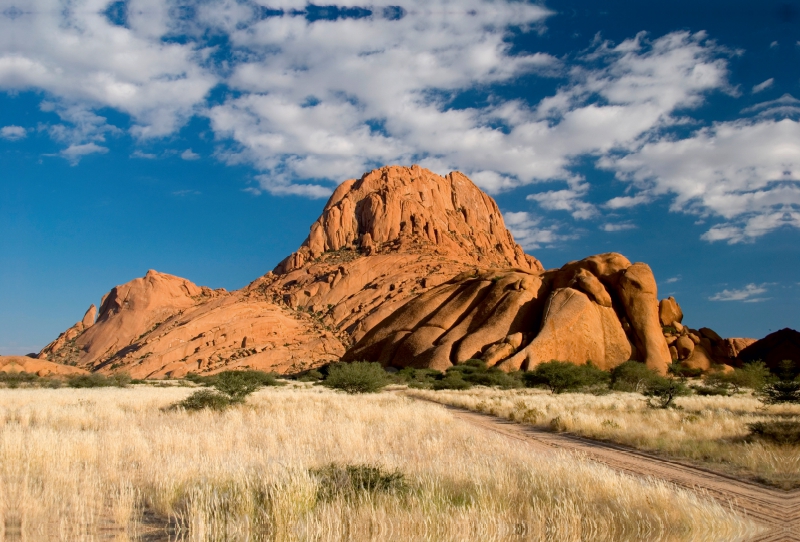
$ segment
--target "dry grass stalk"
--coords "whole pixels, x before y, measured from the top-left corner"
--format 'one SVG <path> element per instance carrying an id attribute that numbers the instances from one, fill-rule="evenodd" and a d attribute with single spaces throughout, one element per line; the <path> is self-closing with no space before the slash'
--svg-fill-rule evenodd
<path id="1" fill-rule="evenodd" d="M 738 540 L 753 525 L 713 502 L 657 481 L 632 478 L 572 455 L 535 455 L 522 443 L 511 443 L 475 430 L 438 407 L 390 394 L 353 397 L 321 389 L 269 389 L 252 395 L 248 405 L 221 412 L 164 412 L 160 408 L 186 397 L 189 388 L 53 390 L 6 390 L 0 397 L 0 509 L 7 536 L 23 540 L 129 540 L 144 530 L 142 515 L 176 526 L 175 539 L 368 540 L 504 540 L 509 539 L 606 540 Z M 398 493 L 362 492 L 355 498 L 318 499 L 318 481 L 309 470 L 333 463 L 377 465 L 404 473 L 408 490 Z"/>
<path id="2" fill-rule="evenodd" d="M 676 399 L 679 409 L 649 409 L 641 395 L 618 392 L 599 396 L 581 393 L 554 395 L 539 389 L 503 390 L 487 388 L 475 388 L 467 391 L 445 391 L 407 390 L 410 395 L 498 416 L 524 423 L 572 433 L 591 438 L 616 442 L 640 449 L 658 452 L 703 463 L 714 468 L 734 474 L 748 476 L 779 487 L 789 488 L 800 486 L 800 447 L 779 445 L 747 439 L 749 423 L 766 420 L 777 414 L 787 419 L 800 419 L 800 405 L 772 406 L 767 411 L 758 400 L 750 395 L 723 396 L 693 396 Z"/>

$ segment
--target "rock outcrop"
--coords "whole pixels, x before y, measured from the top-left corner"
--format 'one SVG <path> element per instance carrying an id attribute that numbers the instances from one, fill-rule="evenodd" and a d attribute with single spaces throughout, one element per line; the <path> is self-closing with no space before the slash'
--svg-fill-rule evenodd
<path id="1" fill-rule="evenodd" d="M 127 371 L 135 378 L 160 377 L 180 377 L 190 372 L 210 372 L 239 367 L 286 372 L 303 370 L 325 362 L 337 360 L 345 349 L 331 333 L 324 330 L 308 316 L 253 296 L 244 291 L 230 293 L 198 286 L 185 279 L 151 270 L 143 277 L 114 288 L 104 297 L 96 323 L 85 330 L 80 322 L 44 349 L 39 357 L 96 371 Z"/>
<path id="2" fill-rule="evenodd" d="M 181 376 L 189 372 L 212 372 L 238 366 L 292 373 L 338 359 L 347 345 L 358 339 L 403 303 L 464 271 L 487 266 L 516 267 L 531 271 L 542 270 L 538 261 L 524 253 L 511 236 L 494 201 L 459 172 L 442 177 L 420 167 L 389 167 L 365 174 L 361 179 L 346 181 L 334 193 L 300 249 L 280 263 L 276 269 L 235 293 L 198 287 L 188 280 L 152 271 L 144 277 L 114 288 L 103 300 L 96 323 L 89 328 L 90 314 L 43 350 L 40 357 L 101 371 L 129 371 L 133 377 Z"/>
<path id="3" fill-rule="evenodd" d="M 46 360 L 33 358 L 26 356 L 0 356 L 0 372 L 9 373 L 23 373 L 35 374 L 40 377 L 67 376 L 86 374 L 85 370 L 67 365 L 51 362 Z"/>
<path id="4" fill-rule="evenodd" d="M 796 372 L 800 372 L 800 332 L 789 328 L 785 328 L 770 334 L 763 338 L 748 345 L 739 352 L 739 357 L 743 362 L 762 361 L 773 371 L 779 371 L 783 360 L 793 361 Z"/>
<path id="5" fill-rule="evenodd" d="M 239 291 L 211 290 L 181 278 L 153 271 L 111 290 L 102 300 L 99 311 L 92 305 L 83 318 L 42 351 L 40 358 L 93 371 L 126 371 L 136 378 L 182 376 L 189 372 L 210 373 L 234 367 L 296 372 L 342 358 L 375 360 L 392 367 L 432 367 L 440 370 L 475 357 L 506 370 L 529 369 L 544 361 L 559 359 L 611 368 L 629 359 L 637 359 L 663 374 L 672 359 L 702 365 L 722 351 L 741 350 L 742 343 L 727 343 L 704 329 L 697 331 L 682 326 L 682 311 L 673 297 L 658 303 L 656 282 L 649 267 L 615 253 L 599 254 L 546 272 L 535 258 L 525 254 L 505 226 L 496 203 L 458 171 L 442 177 L 420 167 L 387 166 L 338 186 L 302 246 L 271 271 Z"/>
<path id="6" fill-rule="evenodd" d="M 561 269 L 548 271 L 496 270 L 463 274 L 407 303 L 369 331 L 344 355 L 343 360 L 365 359 L 396 367 L 410 366 L 443 369 L 471 358 L 478 358 L 507 371 L 530 370 L 540 363 L 555 359 L 585 363 L 590 361 L 602 368 L 611 368 L 631 358 L 639 359 L 655 370 L 665 374 L 670 360 L 670 354 L 658 321 L 658 303 L 652 271 L 644 264 L 632 264 L 620 254 L 608 253 L 569 263 Z"/>

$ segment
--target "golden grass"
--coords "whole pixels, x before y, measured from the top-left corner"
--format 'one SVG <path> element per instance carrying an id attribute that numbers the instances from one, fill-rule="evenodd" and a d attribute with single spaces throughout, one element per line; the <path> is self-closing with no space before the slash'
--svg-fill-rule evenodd
<path id="1" fill-rule="evenodd" d="M 172 540 L 504 540 L 509 539 L 590 540 L 737 540 L 755 527 L 714 502 L 662 482 L 633 478 L 571 454 L 535 454 L 523 443 L 509 442 L 458 421 L 442 408 L 391 394 L 352 397 L 321 389 L 267 389 L 249 398 L 248 405 L 223 412 L 164 412 L 160 408 L 186 397 L 192 389 L 139 387 L 127 389 L 21 389 L 0 391 L 0 519 L 5 540 L 131 540 L 151 526 L 173 525 Z M 332 463 L 379 465 L 405 474 L 409 490 L 393 494 L 365 493 L 357 498 L 317 499 L 318 481 L 308 470 Z"/>
<path id="2" fill-rule="evenodd" d="M 747 440 L 748 430 L 747 424 L 768 419 L 768 415 L 780 414 L 788 419 L 800 419 L 800 406 L 772 406 L 767 409 L 751 395 L 722 396 L 691 396 L 677 399 L 678 409 L 650 409 L 641 395 L 618 392 L 599 396 L 577 393 L 555 395 L 539 389 L 501 390 L 482 387 L 464 391 L 442 391 L 408 390 L 410 395 L 555 430 L 564 431 L 591 438 L 616 442 L 637 448 L 695 461 L 728 473 L 748 477 L 786 489 L 800 486 L 800 448 Z"/>

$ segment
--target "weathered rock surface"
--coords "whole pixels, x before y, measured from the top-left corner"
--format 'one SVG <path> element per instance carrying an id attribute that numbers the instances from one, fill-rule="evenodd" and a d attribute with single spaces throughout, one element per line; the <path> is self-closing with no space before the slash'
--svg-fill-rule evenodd
<path id="1" fill-rule="evenodd" d="M 405 302 L 465 271 L 494 266 L 541 271 L 540 262 L 525 254 L 511 236 L 494 201 L 459 172 L 442 177 L 416 166 L 381 168 L 338 187 L 301 248 L 278 265 L 276 269 L 241 290 L 230 293 L 197 286 L 185 279 L 155 272 L 114 289 L 104 298 L 95 324 L 91 313 L 43 350 L 40 357 L 103 371 L 128 371 L 135 377 L 181 376 L 189 372 L 211 372 L 238 366 L 285 372 L 297 371 L 338 359 L 351 342 L 358 339 Z"/>
<path id="2" fill-rule="evenodd" d="M 227 368 L 242 367 L 284 372 L 303 369 L 338 359 L 344 350 L 340 342 L 330 333 L 322 329 L 310 317 L 252 296 L 242 291 L 232 293 L 197 286 L 184 279 L 150 270 L 144 277 L 114 288 L 104 297 L 96 323 L 86 330 L 81 322 L 45 348 L 39 357 L 92 370 L 129 372 L 134 378 L 159 377 L 179 377 L 191 372 L 213 372 Z"/>
<path id="3" fill-rule="evenodd" d="M 600 254 L 547 271 L 513 241 L 495 202 L 457 171 L 442 177 L 422 168 L 386 166 L 337 187 L 302 246 L 271 271 L 237 292 L 199 287 L 186 279 L 151 271 L 146 276 L 114 288 L 103 299 L 99 311 L 92 305 L 83 318 L 43 350 L 39 357 L 92 370 L 129 372 L 135 377 L 182 376 L 189 372 L 208 373 L 236 367 L 295 372 L 340 359 L 381 361 L 385 366 L 446 368 L 474 357 L 507 370 L 530 369 L 545 361 L 560 359 L 610 368 L 628 359 L 637 359 L 663 374 L 674 357 L 702 365 L 701 353 L 709 358 L 743 348 L 741 343 L 726 343 L 705 330 L 693 331 L 680 324 L 684 314 L 673 297 L 658 303 L 656 282 L 649 267 L 614 253 Z"/>
<path id="4" fill-rule="evenodd" d="M 642 361 L 664 374 L 671 360 L 669 351 L 658 321 L 658 306 L 654 278 L 645 264 L 632 264 L 620 254 L 608 253 L 569 263 L 560 269 L 543 272 L 516 270 L 490 270 L 485 272 L 462 274 L 407 303 L 369 331 L 344 355 L 343 360 L 371 360 L 395 367 L 413 366 L 443 369 L 471 358 L 480 358 L 507 371 L 531 369 L 540 363 L 554 359 L 584 363 L 590 361 L 603 368 L 611 368 L 631 358 L 636 343 Z M 510 349 L 510 336 L 524 339 Z M 631 324 L 631 317 L 640 319 Z"/>

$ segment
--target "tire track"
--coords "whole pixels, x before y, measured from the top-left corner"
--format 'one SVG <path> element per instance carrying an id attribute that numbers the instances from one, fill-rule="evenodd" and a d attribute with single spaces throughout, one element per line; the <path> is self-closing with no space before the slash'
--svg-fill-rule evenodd
<path id="1" fill-rule="evenodd" d="M 655 477 L 693 491 L 700 491 L 759 523 L 763 526 L 763 530 L 748 542 L 800 542 L 800 490 L 785 491 L 760 485 L 616 444 L 598 441 L 567 434 L 550 432 L 533 426 L 514 423 L 501 418 L 456 407 L 421 398 L 413 398 L 433 403 L 449 410 L 455 417 L 472 425 L 516 440 L 523 441 L 543 451 L 565 450 L 580 453 L 591 459 L 619 471 L 638 476 Z"/>

